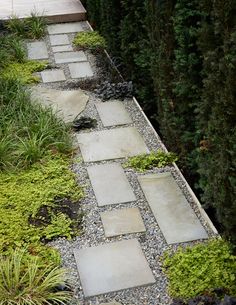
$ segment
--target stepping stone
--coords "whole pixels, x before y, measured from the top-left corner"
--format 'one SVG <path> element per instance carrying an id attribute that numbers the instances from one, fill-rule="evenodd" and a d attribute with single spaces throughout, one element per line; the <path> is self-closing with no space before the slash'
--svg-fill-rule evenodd
<path id="1" fill-rule="evenodd" d="M 65 75 L 64 74 L 63 70 L 56 69 L 54 70 L 49 70 L 43 71 L 42 70 L 41 75 L 43 82 L 43 83 L 56 82 L 61 81 L 65 81 L 66 79 Z"/>
<path id="2" fill-rule="evenodd" d="M 66 45 L 70 44 L 69 40 L 68 35 L 64 34 L 59 34 L 61 35 L 51 35 L 49 36 L 51 45 L 53 46 Z"/>
<path id="3" fill-rule="evenodd" d="M 126 234 L 141 232 L 145 232 L 146 230 L 140 213 L 138 208 L 125 208 L 123 209 L 122 209 L 111 211 L 101 213 L 101 217 L 105 232 L 105 237 L 110 237 L 119 235 Z"/>
<path id="4" fill-rule="evenodd" d="M 143 139 L 135 127 L 128 127 L 124 128 L 120 128 L 109 130 L 78 134 L 77 137 L 80 147 L 83 158 L 85 162 L 90 162 L 122 158 L 138 155 L 138 154 L 149 153 L 149 151 Z"/>
<path id="5" fill-rule="evenodd" d="M 61 34 L 72 33 L 79 32 L 83 31 L 83 30 L 82 26 L 80 22 L 75 22 L 71 23 L 66 23 L 51 25 L 48 26 L 48 31 L 50 35 L 55 34 Z"/>
<path id="6" fill-rule="evenodd" d="M 123 103 L 119 101 L 115 102 L 105 102 L 100 104 L 96 104 L 96 107 L 103 124 L 104 127 L 119 125 L 128 124 L 132 123 L 132 121 Z"/>
<path id="7" fill-rule="evenodd" d="M 36 41 L 38 42 L 27 43 L 28 58 L 32 60 L 48 59 L 49 55 L 48 54 L 47 47 L 45 43 L 46 42 L 40 41 Z"/>
<path id="8" fill-rule="evenodd" d="M 82 61 L 86 61 L 87 59 L 85 53 L 82 51 L 78 51 L 76 52 L 69 52 L 55 53 L 54 55 L 56 64 L 66 63 Z"/>
<path id="9" fill-rule="evenodd" d="M 67 90 L 65 91 L 48 88 L 40 87 L 34 87 L 32 90 L 32 96 L 44 106 L 51 106 L 55 113 L 59 116 L 66 122 L 72 122 L 85 108 L 89 98 L 89 96 L 85 94 L 80 90 Z"/>
<path id="10" fill-rule="evenodd" d="M 127 178 L 121 165 L 114 163 L 112 164 L 104 164 L 91 166 L 87 168 L 90 180 L 98 203 L 98 206 L 102 206 L 112 204 L 125 203 L 137 200 Z"/>
<path id="11" fill-rule="evenodd" d="M 133 239 L 131 240 L 126 240 L 107 244 L 80 250 L 74 250 L 75 257 L 85 297 L 89 297 L 121 290 L 155 283 L 155 279 L 144 255 L 137 239 Z"/>
<path id="12" fill-rule="evenodd" d="M 59 52 L 64 52 L 73 51 L 73 49 L 71 45 L 63 45 L 59 46 L 54 46 L 53 45 L 52 50 L 54 53 Z"/>
<path id="13" fill-rule="evenodd" d="M 147 200 L 150 206 L 160 228 L 168 244 L 179 243 L 208 238 L 208 235 L 179 187 L 176 182 L 171 173 L 163 173 L 159 174 L 153 174 L 141 176 L 138 179 Z"/>
<path id="14" fill-rule="evenodd" d="M 94 74 L 91 67 L 90 63 L 86 61 L 87 62 L 82 62 L 69 64 L 69 68 L 71 76 L 71 78 L 75 79 L 78 78 L 93 77 Z"/>

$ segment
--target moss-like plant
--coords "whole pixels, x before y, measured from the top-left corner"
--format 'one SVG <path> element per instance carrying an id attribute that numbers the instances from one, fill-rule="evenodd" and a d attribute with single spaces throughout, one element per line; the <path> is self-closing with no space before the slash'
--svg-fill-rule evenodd
<path id="1" fill-rule="evenodd" d="M 6 258 L 1 257 L 0 264 L 0 305 L 29 305 L 52 304 L 68 304 L 72 297 L 72 293 L 69 289 L 62 291 L 58 288 L 62 285 L 69 288 L 66 282 L 65 270 L 51 265 L 41 265 L 41 261 L 37 257 L 25 255 L 24 251 L 16 251 Z"/>
<path id="2" fill-rule="evenodd" d="M 74 231 L 73 222 L 68 216 L 64 215 L 63 205 L 63 201 L 68 201 L 76 207 L 76 203 L 83 197 L 83 192 L 81 188 L 77 183 L 75 174 L 69 169 L 70 163 L 70 159 L 57 155 L 49 155 L 28 169 L 16 172 L 0 172 L 0 253 L 7 253 L 12 249 L 19 247 L 25 247 L 32 253 L 41 251 L 42 241 L 51 239 L 59 236 L 63 236 L 70 238 L 78 233 L 78 226 Z M 44 211 L 48 207 L 49 212 L 39 213 L 43 207 Z M 31 221 L 37 219 L 39 222 Z"/>
<path id="3" fill-rule="evenodd" d="M 22 63 L 16 62 L 10 63 L 7 65 L 5 67 L 2 71 L 2 77 L 6 79 L 16 78 L 24 84 L 38 83 L 40 80 L 40 78 L 32 73 L 37 72 L 47 69 L 48 63 L 44 61 L 37 61 L 31 60 Z"/>
<path id="4" fill-rule="evenodd" d="M 172 296 L 186 299 L 208 292 L 213 289 L 217 288 L 221 288 L 226 291 L 231 295 L 236 295 L 236 256 L 233 254 L 229 244 L 222 240 L 212 240 L 206 243 L 196 245 L 192 247 L 183 248 L 179 248 L 176 253 L 167 252 L 164 258 L 163 266 L 169 280 L 169 291 Z"/>
<path id="5" fill-rule="evenodd" d="M 154 151 L 149 154 L 144 154 L 129 158 L 127 162 L 123 165 L 126 167 L 131 167 L 141 172 L 156 167 L 161 168 L 159 167 L 164 167 L 178 160 L 178 159 L 177 155 L 171 152 L 167 153 L 161 150 L 159 150 L 155 152 Z"/>
<path id="6" fill-rule="evenodd" d="M 95 31 L 91 32 L 79 32 L 75 37 L 72 43 L 80 49 L 88 49 L 92 51 L 98 51 L 102 50 L 106 47 L 106 43 L 105 40 L 98 32 Z"/>

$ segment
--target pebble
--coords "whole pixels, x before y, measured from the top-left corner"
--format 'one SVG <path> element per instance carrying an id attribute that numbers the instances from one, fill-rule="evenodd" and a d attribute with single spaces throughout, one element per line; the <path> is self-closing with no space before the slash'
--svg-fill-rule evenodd
<path id="1" fill-rule="evenodd" d="M 167 292 L 167 280 L 165 275 L 162 270 L 160 259 L 164 252 L 169 249 L 176 250 L 179 245 L 168 245 L 165 240 L 144 196 L 137 179 L 138 173 L 131 169 L 125 169 L 129 181 L 134 190 L 137 200 L 134 202 L 126 204 L 119 204 L 115 206 L 98 207 L 96 201 L 86 169 L 87 164 L 83 163 L 79 151 L 74 160 L 74 164 L 72 170 L 78 175 L 78 183 L 84 187 L 85 196 L 79 203 L 82 210 L 85 214 L 83 222 L 83 234 L 69 241 L 64 238 L 59 238 L 49 244 L 57 249 L 61 253 L 63 265 L 68 271 L 73 287 L 74 298 L 70 305 L 96 305 L 115 301 L 124 305 L 171 305 L 171 299 Z M 156 279 L 156 283 L 154 285 L 129 289 L 86 299 L 84 297 L 73 253 L 73 248 L 84 248 L 121 240 L 137 238 L 140 243 L 144 253 Z M 122 208 L 125 207 L 139 207 L 146 229 L 146 233 L 138 233 L 114 237 L 110 239 L 105 237 L 103 228 L 99 213 L 105 211 Z M 123 102 L 133 121 L 129 126 L 135 126 L 143 137 L 150 151 L 164 148 L 163 144 L 146 121 L 133 99 L 125 99 Z M 147 171 L 150 173 L 159 173 L 167 171 L 171 171 L 178 184 L 181 188 L 192 207 L 210 236 L 215 236 L 202 217 L 192 197 L 189 193 L 185 184 L 173 165 L 168 167 Z M 95 103 L 102 103 L 102 100 L 97 97 L 94 92 L 85 91 L 91 97 L 84 111 L 80 116 L 87 116 L 97 120 L 97 125 L 94 129 L 83 130 L 82 132 L 98 131 L 104 129 L 112 129 L 117 127 L 108 127 L 104 128 L 96 110 Z M 52 88 L 72 89 L 80 86 L 80 82 L 70 80 L 68 64 L 57 65 L 64 70 L 67 80 L 68 81 L 51 84 L 40 84 L 40 86 L 49 86 Z M 45 41 L 49 49 L 50 64 L 55 65 L 55 63 L 48 36 L 46 36 Z M 104 79 L 109 73 L 105 72 L 103 76 L 100 68 L 104 65 L 99 64 L 95 74 L 95 78 Z M 87 52 L 86 54 L 93 68 L 96 69 L 97 65 L 97 61 L 91 53 Z M 116 162 L 123 164 L 126 160 L 113 160 Z M 71 43 L 75 34 L 70 34 L 69 38 Z M 189 242 L 181 245 L 192 245 L 197 242 Z M 88 30 L 86 23 L 83 23 L 84 29 Z M 110 161 L 103 161 L 100 163 L 106 163 Z M 89 165 L 94 164 L 90 161 Z"/>

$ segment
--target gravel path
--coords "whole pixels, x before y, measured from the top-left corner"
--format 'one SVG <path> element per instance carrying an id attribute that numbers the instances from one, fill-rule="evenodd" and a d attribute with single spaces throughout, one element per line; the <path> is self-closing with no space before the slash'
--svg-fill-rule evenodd
<path id="1" fill-rule="evenodd" d="M 84 187 L 85 194 L 85 198 L 80 202 L 81 208 L 85 214 L 83 222 L 83 234 L 70 241 L 63 238 L 58 239 L 50 244 L 61 252 L 63 266 L 69 269 L 69 273 L 72 279 L 74 290 L 74 300 L 72 304 L 88 305 L 89 304 L 97 304 L 114 300 L 124 305 L 159 305 L 170 304 L 171 300 L 167 292 L 167 280 L 161 269 L 161 255 L 168 249 L 176 249 L 178 245 L 169 246 L 166 242 L 144 196 L 137 179 L 138 173 L 131 169 L 125 169 L 125 172 L 137 198 L 135 202 L 127 204 L 120 204 L 113 206 L 98 207 L 96 200 L 88 175 L 86 168 L 94 163 L 78 162 L 78 158 L 82 161 L 82 157 L 79 150 L 74 160 L 73 170 L 77 175 L 78 179 L 78 183 Z M 90 298 L 86 300 L 84 297 L 73 253 L 73 249 L 94 246 L 121 240 L 131 239 L 136 237 L 141 245 L 143 251 L 156 279 L 156 284 L 149 286 L 134 288 Z M 110 238 L 105 238 L 102 224 L 99 213 L 105 211 L 121 208 L 124 207 L 139 207 L 146 229 L 146 233 L 138 233 Z M 122 101 L 130 115 L 133 121 L 133 123 L 126 126 L 135 126 L 142 135 L 149 150 L 156 150 L 163 147 L 163 144 L 154 132 L 144 117 L 142 113 L 133 99 L 127 99 Z M 201 214 L 185 183 L 174 166 L 168 166 L 164 168 L 148 171 L 148 173 L 157 173 L 171 171 L 177 183 L 182 190 L 188 201 L 208 233 L 210 237 L 215 235 L 210 228 Z M 95 107 L 95 103 L 103 103 L 100 99 L 96 97 L 94 93 L 90 91 L 84 92 L 89 95 L 89 101 L 84 111 L 80 116 L 88 116 L 96 119 L 98 124 L 96 128 L 81 132 L 89 132 L 97 130 L 107 130 L 117 127 L 112 127 L 104 128 Z M 70 87 L 79 87 L 81 83 L 77 81 L 71 81 L 67 64 L 58 66 L 63 69 L 67 78 L 66 82 L 53 83 L 39 85 L 54 88 L 72 89 Z M 90 63 L 94 69 L 96 69 L 95 78 L 105 78 L 101 74 L 101 70 L 96 68 L 96 60 L 93 55 L 86 53 Z M 51 50 L 48 35 L 45 39 L 49 50 Z M 53 55 L 50 51 L 50 63 L 54 65 Z M 123 164 L 125 160 L 118 159 L 112 161 Z M 190 242 L 181 245 L 191 245 L 197 242 Z M 83 23 L 84 29 L 88 30 L 86 23 Z M 95 162 L 97 163 L 109 163 L 110 161 Z M 70 34 L 70 40 L 72 41 L 74 35 Z"/>

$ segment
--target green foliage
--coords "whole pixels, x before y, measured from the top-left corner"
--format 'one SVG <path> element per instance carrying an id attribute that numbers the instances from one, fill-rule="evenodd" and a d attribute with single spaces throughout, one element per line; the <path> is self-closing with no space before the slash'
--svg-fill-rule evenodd
<path id="1" fill-rule="evenodd" d="M 97 32 L 95 31 L 91 32 L 81 32 L 76 35 L 72 43 L 80 49 L 88 49 L 92 51 L 98 51 L 102 50 L 106 47 L 106 43 L 104 38 Z"/>
<path id="2" fill-rule="evenodd" d="M 12 16 L 6 25 L 7 29 L 12 33 L 23 38 L 36 39 L 42 38 L 45 34 L 46 30 L 46 19 L 43 17 L 39 16 L 35 13 L 31 13 L 31 17 L 27 18 L 21 19 L 16 16 Z"/>
<path id="3" fill-rule="evenodd" d="M 41 241 L 45 239 L 48 240 L 59 236 L 63 236 L 70 238 L 79 233 L 78 230 L 79 225 L 74 229 L 72 220 L 63 214 L 63 199 L 75 203 L 79 201 L 83 196 L 82 188 L 78 186 L 75 175 L 69 168 L 70 164 L 70 160 L 58 155 L 49 155 L 28 169 L 15 172 L 0 173 L 0 216 L 1 220 L 0 229 L 0 253 L 7 253 L 16 247 L 27 248 L 30 253 L 41 252 Z"/>
<path id="4" fill-rule="evenodd" d="M 26 54 L 22 41 L 17 37 L 13 35 L 0 35 L 0 70 L 9 64 L 13 62 L 24 63 L 26 59 Z"/>
<path id="5" fill-rule="evenodd" d="M 229 244 L 222 240 L 212 240 L 203 244 L 199 244 L 192 247 L 180 248 L 174 253 L 166 253 L 163 264 L 166 273 L 169 280 L 169 291 L 172 297 L 180 297 L 186 299 L 208 292 L 212 289 L 219 288 L 223 288 L 227 291 L 229 295 L 235 295 L 236 291 L 236 256 L 232 254 L 232 250 L 229 245 Z"/>
<path id="6" fill-rule="evenodd" d="M 144 154 L 129 158 L 129 160 L 125 163 L 125 167 L 132 167 L 137 170 L 140 171 L 144 171 L 156 167 L 161 168 L 159 167 L 164 167 L 178 160 L 178 159 L 177 155 L 171 152 L 167 153 L 161 150 L 156 151 L 158 152 L 152 152 L 149 154 Z"/>
<path id="7" fill-rule="evenodd" d="M 8 79 L 11 78 L 16 78 L 22 82 L 23 84 L 27 84 L 39 82 L 40 78 L 32 74 L 35 72 L 41 71 L 47 67 L 47 62 L 43 61 L 34 61 L 26 60 L 26 52 L 22 40 L 18 37 L 14 35 L 9 35 L 1 36 L 0 34 L 0 69 L 1 77 Z"/>
<path id="8" fill-rule="evenodd" d="M 233 1 L 222 2 L 217 0 L 213 3 L 211 2 L 202 7 L 205 16 L 202 20 L 202 24 L 199 39 L 199 44 L 202 55 L 204 59 L 202 72 L 203 80 L 203 88 L 197 114 L 197 121 L 198 127 L 201 132 L 201 139 L 200 146 L 198 150 L 198 158 L 200 179 L 199 183 L 204 193 L 202 197 L 206 205 L 213 207 L 216 211 L 217 218 L 223 228 L 225 235 L 236 244 L 236 202 L 235 198 L 236 188 L 236 180 L 235 176 L 236 170 L 235 154 L 236 150 L 236 130 L 235 125 L 236 109 L 235 105 L 236 97 L 236 21 L 235 17 L 236 11 L 236 3 Z"/>
<path id="9" fill-rule="evenodd" d="M 6 258 L 1 257 L 0 266 L 0 305 L 31 305 L 54 304 L 67 304 L 67 302 L 71 300 L 72 296 L 71 291 L 58 291 L 57 289 L 59 285 L 69 286 L 65 281 L 66 277 L 65 270 L 49 265 L 42 266 L 38 257 L 28 256 L 27 257 L 23 251 L 16 251 Z"/>
<path id="10" fill-rule="evenodd" d="M 15 79 L 1 79 L 0 82 L 0 143 L 0 170 L 5 170 L 12 166 L 13 167 L 26 167 L 40 159 L 43 156 L 49 151 L 64 153 L 70 153 L 72 150 L 72 140 L 70 134 L 70 128 L 60 119 L 56 117 L 51 108 L 46 108 L 31 99 L 30 93 L 26 88 L 22 86 L 21 82 Z"/>
<path id="11" fill-rule="evenodd" d="M 236 243 L 236 203 L 235 199 L 236 185 L 235 175 L 236 171 L 235 155 L 236 131 L 235 127 L 236 71 L 236 17 L 236 2 L 231 0 L 227 1 L 218 0 L 214 1 L 204 0 L 197 1 L 177 0 L 160 1 L 148 0 L 124 0 L 120 1 L 110 0 L 84 0 L 92 23 L 105 38 L 107 43 L 107 48 L 112 56 L 113 62 L 118 63 L 123 75 L 133 81 L 136 95 L 149 117 L 156 120 L 156 126 L 168 149 L 178 154 L 179 158 L 179 164 L 189 182 L 198 189 L 205 207 L 210 207 L 214 209 L 221 229 L 230 240 Z"/>
<path id="12" fill-rule="evenodd" d="M 2 77 L 6 79 L 10 79 L 15 78 L 22 82 L 24 84 L 29 84 L 36 83 L 40 81 L 40 78 L 32 73 L 36 72 L 41 71 L 47 68 L 48 64 L 47 62 L 43 61 L 35 61 L 31 60 L 23 63 L 14 62 L 7 65 L 5 67 L 2 71 Z"/>

